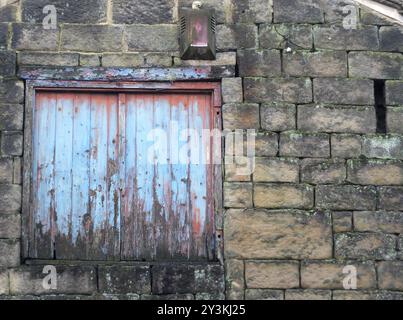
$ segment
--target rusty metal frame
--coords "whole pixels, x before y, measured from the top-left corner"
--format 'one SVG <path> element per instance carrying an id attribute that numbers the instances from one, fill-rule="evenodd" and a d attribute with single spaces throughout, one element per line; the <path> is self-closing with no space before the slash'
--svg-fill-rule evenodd
<path id="1" fill-rule="evenodd" d="M 30 205 L 31 201 L 32 179 L 32 135 L 33 125 L 32 121 L 36 92 L 41 91 L 58 91 L 113 92 L 117 94 L 127 92 L 136 92 L 143 93 L 147 92 L 162 93 L 166 92 L 187 93 L 207 93 L 211 95 L 212 103 L 212 116 L 214 127 L 211 129 L 217 129 L 222 130 L 221 91 L 221 82 L 208 81 L 198 82 L 191 81 L 161 82 L 142 81 L 130 82 L 125 81 L 119 82 L 93 81 L 37 80 L 26 80 L 25 99 L 24 142 L 23 171 L 22 232 L 22 250 L 21 250 L 23 261 L 29 257 L 29 245 L 32 233 L 32 209 Z M 222 143 L 221 146 L 221 164 L 214 164 L 213 177 L 213 188 L 215 223 L 216 255 L 215 259 L 223 264 L 224 251 L 223 246 L 223 162 Z M 32 261 L 32 259 L 28 259 L 26 262 Z"/>

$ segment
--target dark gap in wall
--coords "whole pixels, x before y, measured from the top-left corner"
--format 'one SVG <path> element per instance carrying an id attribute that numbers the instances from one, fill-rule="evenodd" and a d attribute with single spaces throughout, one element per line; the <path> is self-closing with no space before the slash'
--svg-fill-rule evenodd
<path id="1" fill-rule="evenodd" d="M 377 133 L 381 133 L 385 134 L 387 132 L 386 125 L 386 107 L 385 86 L 385 80 L 374 80 L 374 85 L 375 103 L 375 107 L 377 123 L 376 126 L 377 126 L 376 131 Z"/>
<path id="2" fill-rule="evenodd" d="M 99 281 L 100 283 L 99 278 L 99 266 L 96 266 L 95 269 L 96 273 L 95 278 L 96 276 L 96 282 L 97 290 L 99 293 L 100 289 Z"/>
<path id="3" fill-rule="evenodd" d="M 280 49 L 280 65 L 281 75 L 284 75 L 284 50 L 282 49 Z M 287 42 L 287 46 L 288 48 L 288 44 Z"/>
<path id="4" fill-rule="evenodd" d="M 153 270 L 154 266 L 151 264 L 149 266 L 150 282 L 150 294 L 154 294 L 153 281 Z"/>
<path id="5" fill-rule="evenodd" d="M 53 249 L 54 247 L 53 252 L 53 259 L 56 260 L 57 259 L 56 250 L 56 244 L 57 243 L 53 242 Z"/>
<path id="6" fill-rule="evenodd" d="M 238 52 L 236 52 L 236 57 L 235 72 L 235 77 L 238 78 L 240 73 L 239 72 L 239 63 L 238 56 Z"/>
<path id="7" fill-rule="evenodd" d="M 380 188 L 377 188 L 376 193 L 376 210 L 380 210 L 378 211 L 382 210 L 380 209 L 381 205 L 381 193 L 379 189 Z"/>
<path id="8" fill-rule="evenodd" d="M 311 88 L 312 102 L 315 102 L 316 98 L 315 97 L 314 91 L 315 93 L 314 86 L 314 78 L 312 77 L 310 77 L 311 84 Z M 296 120 L 297 130 L 298 128 L 298 114 L 296 114 Z"/>

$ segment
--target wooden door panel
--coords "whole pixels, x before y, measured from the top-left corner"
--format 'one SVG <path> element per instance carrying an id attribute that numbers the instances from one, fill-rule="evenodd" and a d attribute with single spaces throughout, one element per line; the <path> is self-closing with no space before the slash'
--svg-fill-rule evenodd
<path id="1" fill-rule="evenodd" d="M 34 115 L 35 130 L 33 136 L 33 191 L 34 241 L 30 251 L 32 257 L 44 259 L 76 259 L 93 260 L 120 259 L 120 198 L 118 155 L 116 151 L 119 147 L 117 95 L 111 94 L 53 93 L 41 92 L 36 95 L 36 105 Z"/>
<path id="2" fill-rule="evenodd" d="M 36 98 L 36 104 L 34 109 L 33 128 L 33 155 L 32 178 L 33 198 L 31 202 L 31 208 L 34 212 L 31 223 L 31 229 L 30 256 L 47 259 L 52 259 L 54 255 L 55 221 L 54 210 L 55 206 L 54 199 L 54 161 L 56 114 L 57 94 L 48 94 L 46 95 L 38 95 Z"/>
<path id="3" fill-rule="evenodd" d="M 71 93 L 57 95 L 55 136 L 53 138 L 55 147 L 54 154 L 54 172 L 53 176 L 54 184 L 54 188 L 53 192 L 54 196 L 55 232 L 54 245 L 54 256 L 57 258 L 67 258 L 71 251 L 72 235 L 72 178 L 74 170 L 73 165 L 73 116 L 75 100 L 75 95 Z M 53 139 L 50 135 L 48 139 Z"/>
<path id="4" fill-rule="evenodd" d="M 91 114 L 90 109 L 91 99 L 91 95 L 87 94 L 78 94 L 74 103 L 73 122 L 73 165 L 74 169 L 72 172 L 72 211 L 70 221 L 71 225 L 70 240 L 60 246 L 57 251 L 64 250 L 62 255 L 66 258 L 84 260 L 94 255 L 90 248 L 92 231 L 90 221 L 90 167 L 89 167 L 91 144 Z M 75 243 L 75 245 L 70 244 Z"/>
<path id="5" fill-rule="evenodd" d="M 212 166 L 205 162 L 209 156 L 210 140 L 203 141 L 203 129 L 211 129 L 213 125 L 211 95 L 199 93 L 119 93 L 55 93 L 42 91 L 37 93 L 33 117 L 32 210 L 32 240 L 29 251 L 32 258 L 82 260 L 215 260 L 213 184 Z M 156 142 L 161 144 L 153 149 Z"/>
<path id="6" fill-rule="evenodd" d="M 201 140 L 202 129 L 208 129 L 211 125 L 211 96 L 203 94 L 127 94 L 126 99 L 126 159 L 125 202 L 123 215 L 122 244 L 123 259 L 130 260 L 183 259 L 188 260 L 213 258 L 213 224 L 213 207 L 211 201 L 211 171 L 207 164 L 185 164 L 179 154 L 185 155 L 191 151 L 187 149 L 188 141 L 185 129 L 195 129 Z M 150 152 L 154 143 L 161 144 L 152 155 L 158 164 L 154 164 L 150 158 Z M 196 148 L 202 155 L 205 151 L 203 144 L 200 149 Z M 165 137 L 162 132 L 168 133 Z M 177 126 L 176 131 L 172 126 Z"/>
<path id="7" fill-rule="evenodd" d="M 120 166 L 118 157 L 119 153 L 119 116 L 118 99 L 117 95 L 91 94 L 91 141 L 89 165 L 90 169 L 89 207 L 90 221 L 86 221 L 91 227 L 90 244 L 90 257 L 103 260 L 119 259 L 120 253 L 120 191 L 119 174 Z"/>

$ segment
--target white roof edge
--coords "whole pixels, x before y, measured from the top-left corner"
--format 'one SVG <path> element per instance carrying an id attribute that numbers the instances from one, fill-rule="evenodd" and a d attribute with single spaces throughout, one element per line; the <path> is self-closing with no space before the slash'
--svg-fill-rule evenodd
<path id="1" fill-rule="evenodd" d="M 356 2 L 365 6 L 387 17 L 388 17 L 401 24 L 403 24 L 403 15 L 400 14 L 397 9 L 387 6 L 375 1 L 369 0 L 355 0 Z"/>

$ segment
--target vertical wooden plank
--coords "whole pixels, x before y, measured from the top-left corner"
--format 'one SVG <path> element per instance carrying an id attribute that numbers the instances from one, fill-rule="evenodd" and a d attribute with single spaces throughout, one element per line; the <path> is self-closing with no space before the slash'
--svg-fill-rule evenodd
<path id="1" fill-rule="evenodd" d="M 29 228 L 30 234 L 29 253 L 29 257 L 34 258 L 38 258 L 38 237 L 46 232 L 41 223 L 41 229 L 37 230 L 40 217 L 39 210 L 39 195 L 41 182 L 40 172 L 39 154 L 41 153 L 39 142 L 40 125 L 40 118 L 44 116 L 44 110 L 42 109 L 45 101 L 45 96 L 38 93 L 35 97 L 35 105 L 33 106 L 32 119 L 33 124 L 32 133 L 32 157 L 31 161 L 32 173 L 30 188 L 31 188 L 31 196 L 30 201 L 31 201 L 29 222 L 30 224 Z M 45 229 L 50 230 L 50 226 Z M 50 254 L 50 248 L 47 253 Z M 51 241 L 49 237 L 49 243 Z"/>
<path id="2" fill-rule="evenodd" d="M 126 152 L 127 140 L 126 131 L 127 97 L 125 93 L 119 93 L 118 98 L 118 121 L 119 143 L 119 152 L 118 156 L 119 162 L 119 181 L 120 203 L 120 210 L 119 214 L 120 226 L 120 246 L 118 255 L 120 259 L 124 259 L 123 254 L 124 256 L 125 230 L 125 211 L 126 213 L 128 195 L 126 193 Z"/>
<path id="3" fill-rule="evenodd" d="M 187 216 L 186 198 L 187 190 L 187 168 L 186 164 L 182 163 L 179 153 L 185 142 L 181 141 L 181 133 L 184 128 L 186 123 L 183 119 L 187 119 L 188 106 L 184 106 L 187 104 L 187 96 L 176 94 L 170 94 L 170 113 L 171 127 L 169 131 L 168 141 L 169 149 L 169 160 L 171 183 L 171 210 L 169 220 L 169 248 L 172 259 L 188 257 L 189 253 L 189 228 Z"/>
<path id="4" fill-rule="evenodd" d="M 34 236 L 32 252 L 33 257 L 43 259 L 51 259 L 54 255 L 54 227 L 55 220 L 54 217 L 55 213 L 54 190 L 54 165 L 55 143 L 56 106 L 57 100 L 56 94 L 46 93 L 39 93 L 36 98 L 36 104 L 34 112 L 34 120 L 35 128 L 33 136 L 33 159 L 32 170 L 33 168 L 32 183 L 33 194 L 32 196 L 34 212 L 33 218 L 34 230 Z"/>
<path id="5" fill-rule="evenodd" d="M 192 137 L 193 123 L 193 110 L 195 102 L 195 95 L 189 95 L 188 114 L 187 112 L 188 118 L 186 119 L 187 129 L 187 142 L 188 146 L 187 169 L 187 194 L 186 192 L 187 200 L 187 211 L 189 230 L 189 252 L 188 256 L 190 260 L 193 257 L 194 253 L 193 233 L 194 229 L 194 224 L 193 217 L 194 207 L 192 189 L 194 183 L 193 178 L 193 170 L 194 165 L 192 162 L 192 156 L 194 156 L 194 152 L 191 151 L 196 146 L 192 145 L 194 137 Z"/>
<path id="6" fill-rule="evenodd" d="M 156 249 L 156 240 L 157 235 L 155 222 L 154 207 L 155 209 L 153 184 L 155 175 L 153 163 L 155 155 L 153 149 L 153 143 L 152 141 L 154 125 L 154 98 L 152 94 L 146 94 L 138 97 L 134 97 L 135 100 L 134 107 L 137 108 L 136 115 L 136 130 L 135 134 L 136 138 L 137 148 L 135 167 L 137 186 L 136 198 L 138 202 L 134 208 L 134 223 L 136 259 L 143 260 L 154 260 Z M 141 172 L 145 172 L 144 176 Z M 143 207 L 139 206 L 143 203 Z"/>
<path id="7" fill-rule="evenodd" d="M 161 259 L 170 259 L 172 254 L 170 251 L 169 242 L 171 227 L 169 223 L 169 218 L 172 205 L 170 166 L 168 164 L 168 126 L 170 119 L 170 107 L 168 96 L 164 94 L 154 95 L 153 111 L 154 127 L 154 135 L 153 140 L 156 147 L 155 152 L 154 174 L 153 181 L 153 201 L 154 205 L 153 209 L 156 239 L 155 237 L 156 247 L 155 256 Z"/>
<path id="8" fill-rule="evenodd" d="M 124 121 L 125 135 L 125 143 L 126 145 L 124 157 L 125 166 L 124 167 L 124 197 L 121 228 L 122 241 L 121 242 L 121 257 L 123 260 L 130 259 L 134 259 L 136 255 L 135 248 L 135 242 L 136 240 L 134 226 L 135 213 L 137 209 L 135 207 L 138 202 L 137 195 L 137 189 L 136 168 L 137 152 L 136 129 L 136 111 L 135 102 L 132 95 L 125 95 L 123 99 L 125 104 L 124 107 L 125 117 Z M 120 106 L 122 109 L 123 105 Z"/>
<path id="9" fill-rule="evenodd" d="M 77 93 L 75 99 L 73 117 L 73 151 L 72 190 L 72 202 L 71 225 L 72 232 L 71 239 L 71 250 L 65 252 L 65 259 L 76 259 L 85 260 L 89 257 L 90 239 L 89 191 L 89 178 L 90 130 L 91 119 L 90 116 L 90 107 L 91 95 L 83 93 Z"/>
<path id="10" fill-rule="evenodd" d="M 106 191 L 107 223 L 106 231 L 108 232 L 105 240 L 108 247 L 108 254 L 115 260 L 120 260 L 120 213 L 121 209 L 120 188 L 120 170 L 121 170 L 119 157 L 120 153 L 119 118 L 118 95 L 107 95 L 106 100 L 107 110 L 106 108 L 107 124 L 107 167 L 106 178 L 107 187 Z"/>
<path id="11" fill-rule="evenodd" d="M 200 228 L 198 235 L 198 248 L 195 254 L 208 258 L 210 254 L 208 245 L 210 234 L 210 220 L 212 211 L 211 202 L 212 194 L 211 190 L 212 186 L 212 175 L 210 159 L 208 159 L 210 150 L 209 141 L 204 140 L 203 130 L 210 129 L 212 128 L 211 123 L 211 106 L 208 99 L 211 97 L 204 94 L 200 99 L 201 109 L 199 114 L 201 125 L 201 132 L 200 136 L 201 146 L 201 154 L 200 156 L 202 160 L 201 169 L 203 173 L 200 186 L 203 188 L 203 200 L 204 210 L 201 214 L 200 220 L 203 224 L 203 228 Z"/>
<path id="12" fill-rule="evenodd" d="M 180 234 L 179 231 L 179 219 L 180 219 L 177 200 L 178 198 L 178 182 L 175 176 L 175 168 L 174 166 L 177 162 L 179 146 L 177 138 L 178 134 L 175 130 L 177 131 L 178 124 L 174 122 L 178 115 L 178 107 L 176 103 L 174 95 L 170 94 L 168 98 L 169 118 L 169 122 L 167 125 L 167 157 L 168 175 L 166 184 L 169 185 L 167 198 L 169 202 L 169 206 L 167 226 L 167 237 L 166 241 L 168 244 L 168 249 L 170 254 L 169 259 L 176 259 L 176 256 L 179 256 L 180 248 L 178 239 Z"/>
<path id="13" fill-rule="evenodd" d="M 55 142 L 55 185 L 54 189 L 55 199 L 56 234 L 55 241 L 55 258 L 62 259 L 70 255 L 72 236 L 72 182 L 72 171 L 73 147 L 72 143 L 73 139 L 73 110 L 75 95 L 70 93 L 60 93 L 57 97 L 56 126 Z"/>
<path id="14" fill-rule="evenodd" d="M 138 198 L 139 204 L 143 204 L 137 213 L 136 228 L 136 233 L 142 236 L 136 241 L 137 255 L 138 259 L 145 260 L 154 260 L 156 256 L 156 233 L 155 218 L 153 210 L 155 206 L 153 188 L 154 167 L 153 165 L 154 153 L 152 149 L 153 142 L 149 139 L 154 127 L 154 111 L 153 113 L 154 98 L 152 94 L 147 94 L 139 97 L 137 106 L 136 131 L 137 150 L 136 173 L 138 184 Z"/>
<path id="15" fill-rule="evenodd" d="M 124 220 L 123 227 L 122 256 L 126 259 L 134 259 L 138 260 L 145 259 L 150 260 L 154 255 L 155 248 L 154 243 L 154 231 L 152 185 L 153 167 L 148 154 L 152 142 L 148 140 L 148 136 L 153 128 L 153 97 L 149 94 L 127 94 L 126 99 L 126 116 L 125 121 L 126 149 L 125 160 L 126 164 L 125 197 L 124 211 L 123 216 Z"/>
<path id="16" fill-rule="evenodd" d="M 22 230 L 21 240 L 22 244 L 22 257 L 34 258 L 33 248 L 34 240 L 34 228 L 33 217 L 34 213 L 33 200 L 33 191 L 32 187 L 33 175 L 33 147 L 34 131 L 36 129 L 33 116 L 36 106 L 36 96 L 31 81 L 26 81 L 25 100 L 25 106 L 24 111 L 25 115 L 24 128 L 24 144 L 23 167 L 23 193 L 21 218 L 22 218 L 21 224 Z"/>
<path id="17" fill-rule="evenodd" d="M 90 155 L 90 188 L 89 192 L 90 196 L 90 222 L 91 226 L 90 235 L 91 247 L 89 251 L 89 257 L 96 260 L 104 260 L 107 253 L 106 247 L 102 247 L 103 239 L 102 231 L 105 226 L 105 217 L 106 213 L 105 200 L 106 181 L 107 155 L 106 151 L 107 147 L 106 118 L 105 114 L 106 108 L 105 103 L 101 94 L 93 94 L 91 97 L 91 135 L 90 140 L 91 144 Z"/>
<path id="18" fill-rule="evenodd" d="M 190 106 L 190 117 L 189 126 L 192 131 L 191 144 L 192 148 L 191 153 L 190 178 L 191 183 L 190 188 L 190 194 L 192 213 L 191 256 L 194 257 L 206 257 L 205 239 L 206 235 L 206 215 L 208 208 L 207 204 L 208 200 L 208 192 L 207 185 L 208 175 L 206 170 L 208 166 L 204 162 L 206 149 L 202 139 L 202 129 L 209 129 L 209 114 L 207 110 L 205 96 L 200 95 L 196 96 L 192 96 Z"/>
<path id="19" fill-rule="evenodd" d="M 178 220 L 178 224 L 177 233 L 172 233 L 173 241 L 177 242 L 177 255 L 183 257 L 188 258 L 190 254 L 190 225 L 191 221 L 190 216 L 190 204 L 188 195 L 189 191 L 189 186 L 188 167 L 187 160 L 189 151 L 188 136 L 187 132 L 189 116 L 189 95 L 180 95 L 178 94 L 173 96 L 174 103 L 173 103 L 172 108 L 177 110 L 177 114 L 172 118 L 178 123 L 178 131 L 176 135 L 172 136 L 172 142 L 177 141 L 178 145 L 178 150 L 175 149 L 177 160 L 173 170 L 173 178 L 176 183 L 178 188 L 176 201 Z"/>
<path id="20" fill-rule="evenodd" d="M 120 224 L 118 215 L 119 201 L 116 197 L 116 190 L 120 190 L 116 182 L 119 178 L 117 161 L 119 142 L 117 117 L 117 96 L 113 95 L 93 94 L 91 98 L 91 134 L 90 169 L 90 219 L 91 229 L 90 233 L 91 243 L 91 248 L 89 254 L 89 259 L 110 260 L 117 259 L 120 253 L 119 241 Z"/>
<path id="21" fill-rule="evenodd" d="M 213 179 L 213 172 L 211 150 L 210 144 L 212 140 L 209 137 L 213 128 L 211 105 L 211 96 L 203 94 L 190 97 L 191 102 L 190 104 L 191 112 L 189 126 L 193 132 L 195 141 L 190 143 L 193 147 L 195 145 L 198 147 L 192 149 L 193 156 L 192 163 L 189 168 L 189 175 L 191 183 L 190 187 L 191 211 L 192 215 L 191 226 L 192 230 L 191 239 L 191 259 L 204 258 L 213 259 L 214 237 L 213 239 L 214 225 L 213 186 L 215 182 Z"/>

